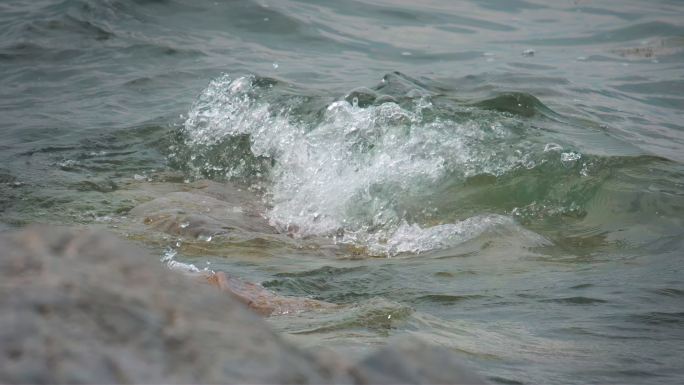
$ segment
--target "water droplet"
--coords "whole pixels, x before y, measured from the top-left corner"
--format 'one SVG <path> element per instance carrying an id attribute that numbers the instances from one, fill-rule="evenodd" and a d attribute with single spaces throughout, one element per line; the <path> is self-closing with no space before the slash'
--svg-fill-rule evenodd
<path id="1" fill-rule="evenodd" d="M 275 62 L 272 64 L 272 65 L 274 69 L 278 69 L 279 68 L 279 64 Z"/>
<path id="2" fill-rule="evenodd" d="M 529 57 L 534 56 L 536 51 L 533 49 L 525 49 L 522 53 L 523 56 L 527 56 Z"/>

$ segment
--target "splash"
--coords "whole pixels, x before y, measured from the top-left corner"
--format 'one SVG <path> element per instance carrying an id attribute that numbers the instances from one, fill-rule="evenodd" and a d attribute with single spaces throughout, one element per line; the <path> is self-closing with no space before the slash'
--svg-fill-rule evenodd
<path id="1" fill-rule="evenodd" d="M 225 75 L 211 82 L 191 108 L 184 126 L 185 142 L 199 154 L 205 156 L 198 164 L 200 168 L 217 171 L 227 178 L 264 177 L 267 181 L 266 195 L 271 208 L 267 214 L 272 226 L 298 237 L 314 235 L 332 236 L 339 241 L 367 244 L 371 250 L 391 254 L 424 251 L 446 247 L 481 234 L 488 226 L 515 225 L 508 217 L 486 215 L 469 218 L 456 223 L 439 223 L 426 226 L 436 216 L 429 202 L 443 186 L 479 174 L 500 175 L 516 167 L 534 168 L 534 160 L 528 155 L 530 143 L 519 137 L 519 122 L 508 115 L 465 106 L 435 104 L 429 91 L 399 75 L 387 75 L 375 90 L 354 91 L 342 99 L 330 102 L 314 113 L 301 113 L 317 103 L 313 98 L 293 96 L 277 82 L 250 76 L 233 79 Z M 207 156 L 217 145 L 223 158 Z M 240 143 L 248 148 L 237 148 L 237 138 L 245 138 Z M 216 162 L 228 156 L 229 162 Z"/>

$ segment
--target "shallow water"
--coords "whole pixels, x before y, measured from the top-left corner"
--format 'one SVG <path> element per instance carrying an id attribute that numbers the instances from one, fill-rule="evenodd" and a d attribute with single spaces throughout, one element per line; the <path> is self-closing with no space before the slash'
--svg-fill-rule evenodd
<path id="1" fill-rule="evenodd" d="M 104 226 L 141 240 L 160 254 L 174 252 L 178 260 L 229 272 L 287 295 L 306 296 L 343 305 L 340 309 L 271 317 L 273 326 L 301 344 L 359 352 L 399 334 L 416 334 L 457 351 L 478 371 L 495 383 L 680 383 L 684 333 L 682 262 L 684 226 L 684 8 L 678 1 L 638 2 L 582 1 L 431 1 L 419 2 L 368 0 L 349 2 L 279 1 L 114 1 L 6 1 L 0 4 L 0 230 L 39 221 Z M 244 190 L 229 208 L 258 207 L 273 229 L 247 239 L 174 239 L 145 228 L 129 211 L 140 203 L 178 189 L 202 190 L 192 182 L 206 177 Z"/>

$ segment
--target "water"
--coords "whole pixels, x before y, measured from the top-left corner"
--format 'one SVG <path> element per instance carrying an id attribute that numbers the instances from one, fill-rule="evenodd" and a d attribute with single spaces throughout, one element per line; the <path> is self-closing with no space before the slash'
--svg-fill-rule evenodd
<path id="1" fill-rule="evenodd" d="M 269 323 L 304 346 L 331 346 L 356 354 L 399 334 L 413 333 L 459 352 L 470 365 L 494 383 L 681 383 L 684 333 L 682 258 L 684 227 L 684 8 L 679 2 L 531 1 L 416 2 L 369 0 L 350 2 L 278 1 L 4 1 L 0 6 L 0 162 L 0 230 L 40 222 L 103 226 L 126 234 L 131 225 L 129 210 L 163 189 L 195 188 L 190 182 L 204 178 L 237 184 L 248 193 L 234 209 L 263 205 L 263 215 L 282 237 L 268 233 L 245 244 L 211 238 L 174 240 L 150 232 L 137 237 L 161 255 L 172 252 L 180 262 L 229 272 L 283 294 L 311 297 L 343 305 L 343 309 L 273 317 Z"/>

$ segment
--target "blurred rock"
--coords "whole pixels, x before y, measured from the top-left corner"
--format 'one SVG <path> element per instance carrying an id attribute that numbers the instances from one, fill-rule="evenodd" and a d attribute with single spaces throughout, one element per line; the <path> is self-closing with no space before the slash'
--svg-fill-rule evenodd
<path id="1" fill-rule="evenodd" d="M 430 345 L 415 337 L 403 337 L 395 340 L 357 364 L 354 369 L 365 384 L 394 384 L 398 383 L 417 384 L 483 384 L 484 382 L 481 378 L 463 366 L 454 354 L 446 349 Z"/>
<path id="2" fill-rule="evenodd" d="M 320 366 L 312 356 L 285 343 L 269 329 L 263 321 L 225 294 L 162 268 L 157 258 L 110 235 L 52 228 L 34 227 L 13 235 L 0 236 L 0 355 L 0 383 L 288 383 L 350 381 L 347 376 Z"/>
<path id="3" fill-rule="evenodd" d="M 156 257 L 109 234 L 50 227 L 32 227 L 19 232 L 0 234 L 0 383 L 348 383 L 443 383 L 476 382 L 448 351 L 405 340 L 390 345 L 356 365 L 341 357 L 327 355 L 319 357 L 285 342 L 270 330 L 266 323 L 229 295 L 163 268 Z"/>

